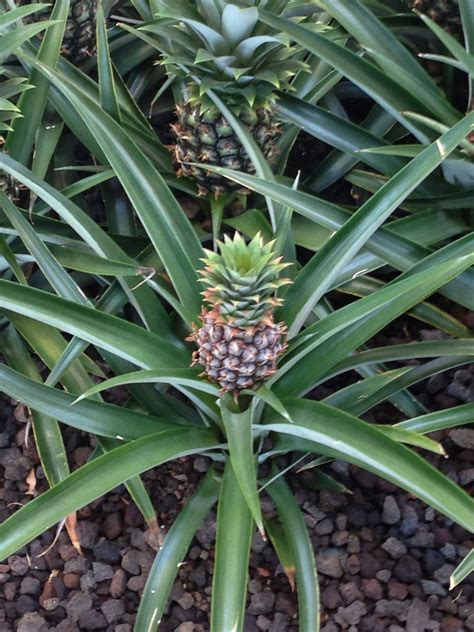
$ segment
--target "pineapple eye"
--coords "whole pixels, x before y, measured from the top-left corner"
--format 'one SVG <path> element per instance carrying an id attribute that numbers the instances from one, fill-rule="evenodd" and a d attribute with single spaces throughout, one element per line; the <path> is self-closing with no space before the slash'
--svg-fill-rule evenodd
<path id="1" fill-rule="evenodd" d="M 217 342 L 223 339 L 223 328 L 219 326 L 213 326 L 209 331 L 209 336 L 213 342 Z"/>
<path id="2" fill-rule="evenodd" d="M 242 360 L 245 362 L 249 361 L 253 361 L 256 359 L 257 355 L 257 349 L 252 346 L 248 346 L 243 350 L 242 355 Z"/>
<path id="3" fill-rule="evenodd" d="M 232 341 L 228 346 L 228 353 L 234 356 L 240 356 L 242 352 L 242 348 L 238 341 Z"/>

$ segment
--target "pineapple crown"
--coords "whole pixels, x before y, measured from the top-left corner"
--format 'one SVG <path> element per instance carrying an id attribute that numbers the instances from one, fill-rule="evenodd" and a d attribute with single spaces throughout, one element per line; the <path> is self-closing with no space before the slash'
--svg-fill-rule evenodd
<path id="1" fill-rule="evenodd" d="M 260 322 L 270 315 L 273 309 L 281 304 L 282 300 L 274 296 L 278 288 L 292 282 L 287 278 L 279 278 L 280 274 L 289 264 L 281 263 L 281 257 L 276 256 L 274 250 L 274 240 L 265 244 L 259 232 L 248 244 L 239 233 L 235 233 L 234 238 L 224 236 L 224 242 L 218 242 L 220 253 L 206 250 L 206 256 L 203 260 L 205 267 L 200 271 L 201 281 L 207 288 L 203 293 L 205 302 L 225 320 L 239 326 L 250 326 Z"/>
<path id="2" fill-rule="evenodd" d="M 273 101 L 275 89 L 288 89 L 290 80 L 298 71 L 308 69 L 305 63 L 295 57 L 297 51 L 283 34 L 272 34 L 268 28 L 259 22 L 258 6 L 279 12 L 292 4 L 292 0 L 244 0 L 236 4 L 222 0 L 161 0 L 157 18 L 153 25 L 153 32 L 161 36 L 159 43 L 163 56 L 162 62 L 170 75 L 185 78 L 189 94 L 186 99 L 198 102 L 201 107 L 212 107 L 211 102 L 205 95 L 210 89 L 225 96 L 227 103 L 238 104 L 245 103 L 253 107 Z M 194 82 L 190 84 L 189 75 L 193 76 Z"/>

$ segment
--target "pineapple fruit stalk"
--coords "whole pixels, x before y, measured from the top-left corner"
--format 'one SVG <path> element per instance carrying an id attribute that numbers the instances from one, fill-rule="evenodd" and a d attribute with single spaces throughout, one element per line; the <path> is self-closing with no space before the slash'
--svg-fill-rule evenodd
<path id="1" fill-rule="evenodd" d="M 276 90 L 289 88 L 289 81 L 298 70 L 306 69 L 305 64 L 295 58 L 294 52 L 283 36 L 270 33 L 258 20 L 258 4 L 264 4 L 263 0 L 247 0 L 244 7 L 222 0 L 184 0 L 178 3 L 173 0 L 161 0 L 158 18 L 153 28 L 162 36 L 158 44 L 163 54 L 162 61 L 171 77 L 179 79 L 181 87 L 176 111 L 178 123 L 172 128 L 176 140 L 173 150 L 178 174 L 194 179 L 202 195 L 212 192 L 216 197 L 223 193 L 246 190 L 224 178 L 191 163 L 206 163 L 250 173 L 254 172 L 252 162 L 230 124 L 210 98 L 209 91 L 213 91 L 248 129 L 270 164 L 274 163 L 278 153 L 276 141 L 280 131 L 275 121 L 276 103 Z M 284 7 L 289 1 L 279 3 Z"/>
<path id="2" fill-rule="evenodd" d="M 278 358 L 286 348 L 286 327 L 284 323 L 274 323 L 273 310 L 283 302 L 274 295 L 278 288 L 291 282 L 286 278 L 279 278 L 282 271 L 287 265 L 273 251 L 274 242 L 264 244 L 259 233 L 247 244 L 237 232 L 233 239 L 226 236 L 223 243 L 218 241 L 220 253 L 206 251 L 205 266 L 200 272 L 202 283 L 207 287 L 203 293 L 205 305 L 200 315 L 201 325 L 193 327 L 193 334 L 187 339 L 197 343 L 198 348 L 193 355 L 193 365 L 199 364 L 205 368 L 202 375 L 219 384 L 222 392 L 231 392 L 236 398 L 242 389 L 255 389 L 275 372 Z"/>

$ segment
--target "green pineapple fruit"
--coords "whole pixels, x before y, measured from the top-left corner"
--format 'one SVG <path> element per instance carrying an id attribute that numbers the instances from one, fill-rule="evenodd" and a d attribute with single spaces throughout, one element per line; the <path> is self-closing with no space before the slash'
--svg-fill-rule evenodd
<path id="1" fill-rule="evenodd" d="M 201 327 L 195 327 L 189 339 L 197 343 L 198 348 L 193 355 L 193 364 L 201 364 L 205 369 L 203 375 L 220 385 L 223 392 L 231 392 L 235 396 L 243 389 L 253 389 L 270 377 L 275 371 L 278 358 L 286 348 L 285 336 L 286 330 L 284 323 L 274 323 L 273 310 L 283 302 L 275 296 L 276 289 L 291 282 L 287 278 L 279 278 L 282 270 L 287 267 L 273 251 L 274 242 L 264 244 L 259 233 L 247 244 L 237 232 L 233 239 L 226 236 L 223 243 L 219 242 L 220 253 L 206 251 L 205 266 L 200 272 L 202 283 L 207 287 L 203 294 L 205 303 L 201 315 Z"/>
<path id="2" fill-rule="evenodd" d="M 463 31 L 458 0 L 410 0 L 409 3 L 412 9 L 416 10 L 426 15 L 442 27 L 449 33 L 455 36 L 460 40 L 463 40 Z"/>
<path id="3" fill-rule="evenodd" d="M 306 68 L 305 64 L 295 59 L 294 51 L 281 36 L 269 34 L 264 26 L 259 23 L 257 6 L 262 0 L 249 1 L 244 8 L 222 0 L 162 0 L 158 21 L 154 23 L 154 32 L 162 36 L 158 44 L 163 54 L 162 62 L 166 67 L 169 75 L 181 79 L 182 102 L 177 105 L 178 122 L 173 128 L 175 138 L 174 155 L 179 174 L 189 177 L 197 183 L 201 194 L 212 192 L 216 195 L 226 192 L 240 190 L 241 187 L 220 176 L 190 164 L 202 162 L 250 173 L 254 171 L 250 158 L 229 123 L 209 97 L 209 89 L 216 93 L 249 130 L 270 164 L 274 163 L 278 153 L 276 142 L 280 129 L 275 122 L 276 90 L 289 87 L 289 80 L 299 70 Z M 289 3 L 282 0 L 279 5 L 285 6 Z"/>

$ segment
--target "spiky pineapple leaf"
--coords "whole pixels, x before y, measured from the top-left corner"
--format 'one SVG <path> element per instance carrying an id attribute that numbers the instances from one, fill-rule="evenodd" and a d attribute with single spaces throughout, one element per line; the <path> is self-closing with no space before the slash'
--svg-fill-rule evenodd
<path id="1" fill-rule="evenodd" d="M 0 525 L 0 559 L 4 559 L 21 548 L 47 529 L 71 513 L 118 486 L 125 481 L 161 463 L 187 455 L 214 449 L 219 445 L 213 432 L 209 430 L 179 428 L 150 435 L 126 444 L 86 464 L 48 491 L 31 501 Z"/>

